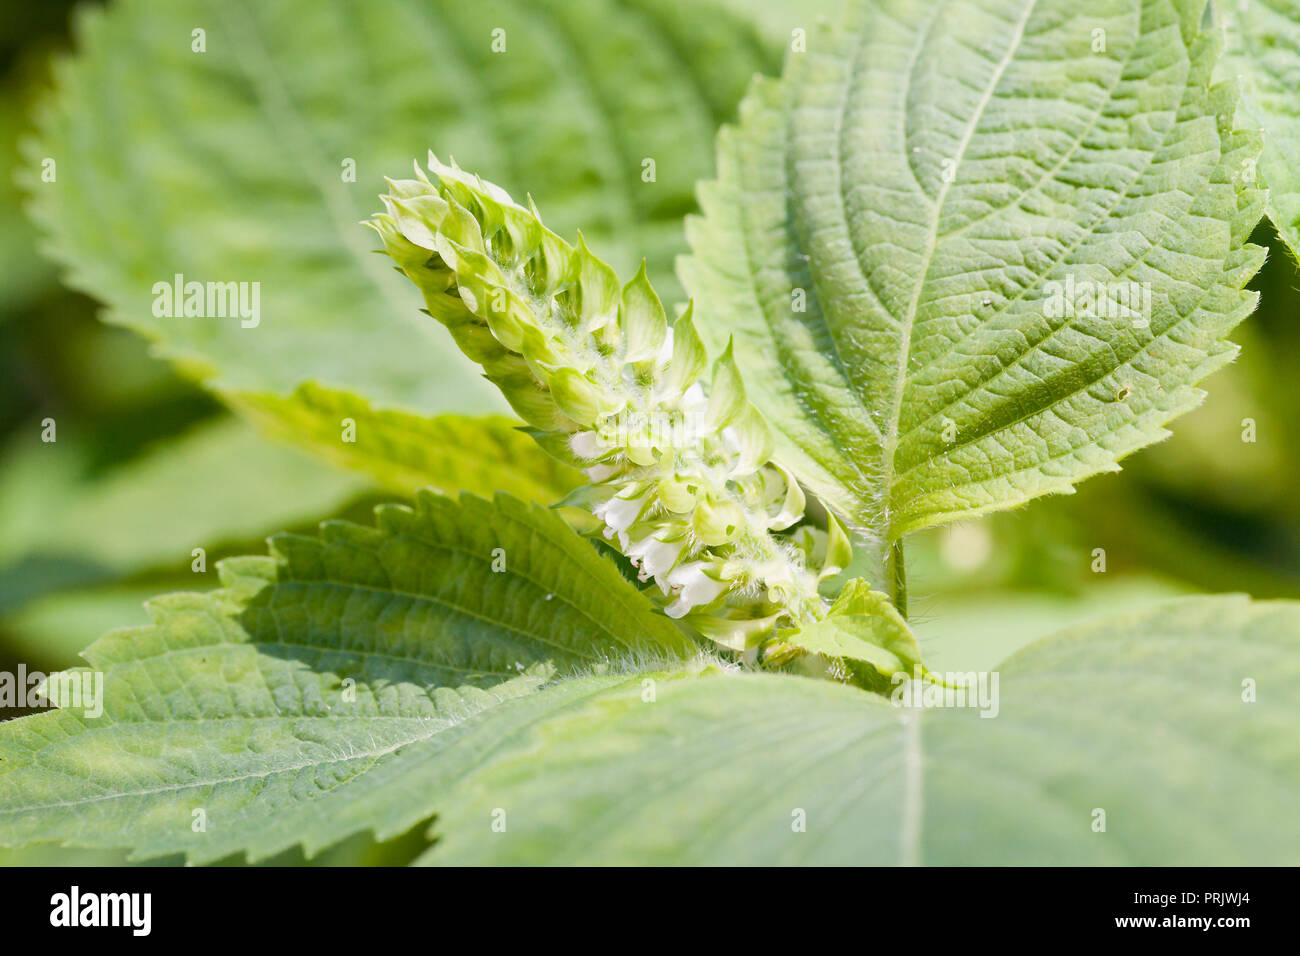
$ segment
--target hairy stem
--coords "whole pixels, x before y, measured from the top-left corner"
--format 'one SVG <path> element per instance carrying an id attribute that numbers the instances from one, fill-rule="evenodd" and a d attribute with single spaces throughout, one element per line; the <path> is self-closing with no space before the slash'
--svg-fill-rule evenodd
<path id="1" fill-rule="evenodd" d="M 907 589 L 903 542 L 901 538 L 893 542 L 887 562 L 887 576 L 890 582 L 892 603 L 905 620 L 908 616 Z"/>

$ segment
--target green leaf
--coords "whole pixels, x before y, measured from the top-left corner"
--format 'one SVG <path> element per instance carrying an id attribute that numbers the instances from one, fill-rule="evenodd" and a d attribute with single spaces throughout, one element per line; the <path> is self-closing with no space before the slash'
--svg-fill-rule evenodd
<path id="1" fill-rule="evenodd" d="M 745 22 L 710 3 L 596 0 L 541 5 L 513 0 L 376 0 L 359 6 L 349 0 L 290 0 L 270 5 L 239 0 L 121 0 L 107 10 L 80 8 L 76 22 L 79 54 L 56 70 L 56 93 L 37 114 L 39 137 L 28 143 L 21 175 L 34 215 L 73 286 L 109 304 L 108 317 L 154 339 L 159 350 L 225 392 L 288 395 L 303 381 L 361 395 L 377 408 L 423 413 L 503 409 L 495 391 L 454 348 L 438 324 L 418 314 L 418 297 L 373 249 L 372 239 L 356 224 L 369 213 L 385 173 L 409 167 L 410 157 L 434 145 L 511 187 L 546 197 L 549 221 L 567 232 L 581 225 L 592 244 L 629 273 L 643 255 L 660 290 L 676 296 L 670 262 L 684 247 L 680 216 L 693 206 L 693 183 L 710 169 L 715 126 L 733 109 L 739 89 L 714 90 L 715 67 L 739 78 L 776 62 Z M 238 318 L 155 317 L 153 286 L 179 275 L 197 282 L 260 282 L 260 323 L 245 329 Z M 57 181 L 40 182 L 41 158 L 57 159 Z M 653 181 L 643 180 L 645 159 L 655 160 Z M 194 30 L 203 29 L 203 52 L 195 52 Z M 507 51 L 493 51 L 498 29 Z"/>
<path id="2" fill-rule="evenodd" d="M 853 579 L 847 583 L 825 618 L 798 631 L 781 635 L 784 640 L 795 647 L 833 659 L 845 658 L 870 664 L 879 674 L 888 677 L 896 673 L 911 675 L 921 669 L 921 653 L 916 639 L 905 620 L 882 591 L 872 591 L 862 579 Z"/>
<path id="3" fill-rule="evenodd" d="M 1200 32 L 1201 0 L 1114 0 L 1082 6 L 1069 0 L 996 0 L 923 3 L 854 0 L 843 23 L 810 33 L 807 53 L 791 55 L 782 81 L 758 80 L 742 107 L 741 123 L 719 135 L 719 180 L 701 187 L 702 216 L 689 224 L 693 255 L 679 266 L 708 346 L 719 349 L 731 335 L 747 381 L 764 383 L 753 397 L 777 432 L 777 459 L 875 543 L 879 556 L 909 531 L 1062 491 L 1166 434 L 1162 425 L 1203 400 L 1196 383 L 1233 356 L 1224 335 L 1252 309 L 1255 296 L 1241 291 L 1263 258 L 1245 239 L 1263 211 L 1260 191 L 1237 174 L 1260 147 L 1255 133 L 1233 132 L 1234 90 L 1209 84 L 1221 40 L 1215 31 Z M 1084 289 L 1118 299 L 1135 287 L 1137 316 L 1098 309 Z"/>
<path id="4" fill-rule="evenodd" d="M 696 647 L 553 512 L 510 499 L 446 498 L 422 493 L 414 508 L 381 506 L 375 529 L 328 521 L 317 538 L 286 534 L 272 539 L 273 558 L 236 558 L 222 564 L 223 589 L 209 594 L 174 594 L 150 602 L 151 626 L 111 632 L 85 652 L 92 671 L 104 673 L 104 710 L 98 718 L 72 707 L 0 724 L 0 845 L 56 839 L 86 847 L 131 846 L 139 858 L 182 851 L 195 861 L 211 861 L 242 850 L 259 859 L 301 842 L 309 853 L 365 828 L 384 838 L 408 829 L 437 810 L 436 793 L 445 780 L 487 755 L 517 724 L 627 678 L 595 673 L 693 655 Z M 491 721 L 470 722 L 471 717 L 530 694 L 554 678 L 593 675 L 560 683 L 553 692 Z M 207 830 L 191 829 L 201 808 Z"/>
<path id="5" fill-rule="evenodd" d="M 1239 124 L 1265 131 L 1257 171 L 1263 186 L 1269 189 L 1267 212 L 1294 256 L 1300 254 L 1300 168 L 1296 167 L 1300 150 L 1300 20 L 1300 4 L 1294 0 L 1227 0 L 1212 5 L 1219 22 L 1227 31 L 1227 45 L 1218 72 L 1223 78 L 1237 78 L 1242 90 Z M 1239 170 L 1240 175 L 1250 177 L 1256 170 L 1252 164 Z"/>
<path id="6" fill-rule="evenodd" d="M 651 703 L 644 682 L 611 688 L 536 724 L 467 774 L 448 796 L 426 862 L 452 864 L 965 864 L 1294 865 L 1300 858 L 1300 822 L 1292 811 L 1300 797 L 1300 698 L 1292 690 L 1300 676 L 1300 605 L 1215 597 L 1191 599 L 1063 632 L 1011 657 L 1001 668 L 997 716 L 984 720 L 977 709 L 915 709 L 834 683 L 770 674 L 655 680 Z M 490 827 L 496 808 L 506 812 L 505 833 Z M 1257 700 L 1244 702 L 1243 680 L 1253 680 Z M 1106 812 L 1104 833 L 1092 829 L 1098 808 Z"/>
<path id="7" fill-rule="evenodd" d="M 269 432 L 285 440 L 304 444 L 341 466 L 368 473 L 386 489 L 407 495 L 429 486 L 448 494 L 462 490 L 484 496 L 498 491 L 549 506 L 582 482 L 579 473 L 547 454 L 510 419 L 500 416 L 471 417 L 448 414 L 430 417 L 376 408 L 360 397 L 305 383 L 286 399 L 267 394 L 238 396 L 236 407 L 265 426 Z M 343 439 L 350 421 L 349 440 Z"/>

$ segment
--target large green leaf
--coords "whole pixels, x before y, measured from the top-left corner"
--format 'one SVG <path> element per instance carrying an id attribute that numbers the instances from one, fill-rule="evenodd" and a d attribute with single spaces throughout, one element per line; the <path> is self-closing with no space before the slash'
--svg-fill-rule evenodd
<path id="1" fill-rule="evenodd" d="M 439 813 L 430 863 L 980 863 L 1271 864 L 1300 860 L 1300 829 L 1289 810 L 1300 797 L 1300 702 L 1289 690 L 1300 677 L 1300 603 L 1253 603 L 1238 597 L 1194 598 L 1077 627 L 1033 645 L 1002 664 L 993 720 L 974 709 L 915 709 L 842 685 L 804 678 L 688 669 L 547 679 L 591 667 L 529 642 L 588 630 L 561 605 L 547 634 L 518 631 L 524 670 L 474 662 L 480 684 L 444 685 L 447 663 L 421 639 L 453 627 L 447 618 L 413 615 L 395 586 L 374 594 L 335 581 L 331 600 L 305 592 L 319 580 L 319 562 L 291 556 L 278 584 L 256 559 L 228 566 L 227 589 L 207 598 L 177 596 L 156 605 L 153 628 L 110 636 L 90 651 L 93 664 L 108 671 L 109 709 L 96 723 L 68 710 L 0 725 L 0 844 L 53 838 L 84 846 L 130 845 L 142 856 L 183 851 L 202 862 L 247 849 L 257 859 L 299 842 L 312 852 L 354 831 L 372 828 L 381 839 Z M 626 650 L 608 629 L 593 636 L 597 654 Z M 358 703 L 339 709 L 340 679 L 357 681 Z M 400 623 L 375 629 L 348 625 L 375 617 Z M 192 810 L 207 813 L 207 832 L 191 831 Z M 502 630 L 487 625 L 484 648 L 497 647 Z M 330 601 L 352 612 L 331 618 Z M 530 576 L 555 562 L 529 563 Z"/>
<path id="2" fill-rule="evenodd" d="M 286 0 L 271 4 L 234 0 L 119 0 L 107 11 L 84 7 L 76 23 L 79 54 L 56 70 L 56 93 L 38 113 L 39 138 L 29 143 L 22 173 L 33 213 L 73 285 L 108 303 L 108 317 L 152 338 L 162 354 L 185 363 L 222 390 L 287 395 L 303 381 L 362 396 L 377 408 L 478 412 L 503 408 L 495 391 L 453 347 L 440 325 L 418 314 L 418 296 L 375 254 L 370 235 L 356 224 L 370 212 L 384 174 L 398 174 L 430 146 L 470 163 L 497 182 L 538 195 L 552 223 L 568 233 L 581 224 L 591 245 L 630 273 L 643 254 L 664 291 L 672 291 L 671 258 L 685 246 L 679 217 L 693 206 L 693 182 L 709 171 L 715 126 L 733 110 L 739 88 L 715 86 L 716 76 L 744 77 L 777 61 L 745 22 L 709 3 L 674 4 L 655 0 L 567 0 L 560 2 L 417 0 Z M 192 281 L 261 282 L 261 324 L 243 329 L 238 319 L 155 317 L 152 287 L 180 273 Z M 38 178 L 45 156 L 58 162 L 55 183 Z M 642 181 L 645 159 L 655 160 L 654 181 Z M 348 160 L 355 161 L 355 182 L 344 181 Z M 203 52 L 195 52 L 194 30 L 203 30 Z"/>
<path id="3" fill-rule="evenodd" d="M 1221 41 L 1215 31 L 1200 32 L 1202 0 L 1109 0 L 1084 6 L 1069 0 L 956 0 L 931 4 L 855 0 L 842 24 L 810 34 L 807 54 L 792 54 L 782 81 L 757 81 L 742 109 L 742 121 L 719 136 L 719 179 L 700 189 L 704 217 L 691 222 L 692 256 L 679 268 L 711 347 L 734 335 L 736 355 L 778 437 L 778 456 L 824 499 L 884 548 L 911 530 L 1061 492 L 1165 434 L 1163 424 L 1202 401 L 1196 383 L 1235 354 L 1224 335 L 1251 310 L 1255 297 L 1241 291 L 1263 258 L 1245 239 L 1263 211 L 1261 193 L 1241 172 L 1259 151 L 1257 135 L 1232 131 L 1234 92 L 1209 83 Z M 1115 299 L 1126 292 L 1130 282 L 1151 301 L 1137 316 L 1099 314 L 1082 295 L 1085 288 Z M 1055 308 L 1070 293 L 1075 310 Z"/>
<path id="4" fill-rule="evenodd" d="M 1218 72 L 1225 77 L 1238 78 L 1242 89 L 1240 124 L 1264 129 L 1264 147 L 1257 163 L 1262 184 L 1269 188 L 1268 213 L 1293 254 L 1300 254 L 1300 166 L 1296 165 L 1300 150 L 1300 3 L 1295 0 L 1219 0 L 1213 6 L 1227 32 L 1227 47 Z"/>
<path id="5" fill-rule="evenodd" d="M 470 717 L 531 693 L 552 679 L 690 656 L 696 647 L 587 542 L 573 533 L 555 513 L 505 497 L 448 499 L 424 493 L 414 508 L 383 506 L 374 529 L 335 521 L 322 525 L 319 537 L 281 535 L 272 540 L 274 558 L 236 558 L 222 564 L 224 589 L 208 594 L 175 594 L 151 602 L 152 626 L 114 631 L 86 651 L 90 667 L 104 674 L 104 712 L 96 718 L 72 707 L 0 724 L 0 845 L 52 839 L 90 847 L 131 846 L 140 857 L 184 851 L 193 860 L 214 860 L 242 850 L 260 859 L 299 842 L 310 852 L 365 828 L 383 837 L 402 832 L 435 811 L 436 786 L 486 755 L 513 726 L 625 678 L 598 675 L 562 683 L 554 692 L 502 715 L 501 722 L 468 722 Z M 191 829 L 198 809 L 206 813 L 206 830 Z"/>
<path id="6" fill-rule="evenodd" d="M 997 716 L 984 720 L 977 709 L 918 709 L 894 706 L 880 697 L 826 682 L 776 675 L 657 680 L 650 695 L 643 682 L 611 688 L 544 720 L 468 773 L 449 795 L 436 827 L 442 837 L 425 858 L 434 863 L 961 864 L 1295 864 L 1300 861 L 1300 695 L 1300 603 L 1253 604 L 1242 597 L 1189 599 L 1064 632 L 1016 654 L 1001 666 Z M 1255 702 L 1244 702 L 1246 679 L 1255 682 Z M 504 810 L 505 832 L 492 827 Z"/>

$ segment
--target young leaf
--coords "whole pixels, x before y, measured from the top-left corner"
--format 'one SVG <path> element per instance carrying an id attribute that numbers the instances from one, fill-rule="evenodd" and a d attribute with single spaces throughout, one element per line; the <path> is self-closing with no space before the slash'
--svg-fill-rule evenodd
<path id="1" fill-rule="evenodd" d="M 926 4 L 853 1 L 843 23 L 809 35 L 807 54 L 791 55 L 782 81 L 758 81 L 742 107 L 741 123 L 719 135 L 719 180 L 701 187 L 702 216 L 689 226 L 693 254 L 680 267 L 708 345 L 717 349 L 731 336 L 747 380 L 765 385 L 753 398 L 777 431 L 777 458 L 886 553 L 890 543 L 912 530 L 1061 492 L 1165 434 L 1163 425 L 1203 399 L 1195 384 L 1235 354 L 1225 336 L 1253 307 L 1254 297 L 1240 290 L 1261 263 L 1262 251 L 1245 243 L 1262 210 L 1260 190 L 1238 173 L 1260 148 L 1256 134 L 1233 131 L 1234 91 L 1209 84 L 1221 41 L 1215 31 L 1199 31 L 1204 0 L 1115 0 L 1086 6 L 1067 0 L 963 0 Z"/>
<path id="2" fill-rule="evenodd" d="M 1300 255 L 1300 168 L 1297 164 L 1300 148 L 1300 6 L 1298 0 L 1229 0 L 1212 5 L 1227 34 L 1227 45 L 1218 73 L 1226 80 L 1236 79 L 1241 85 L 1242 98 L 1238 121 L 1242 126 L 1264 130 L 1263 149 L 1259 157 L 1257 171 L 1253 164 L 1244 164 L 1237 174 L 1246 179 L 1258 173 L 1261 184 L 1269 189 L 1267 211 L 1293 255 Z"/>
<path id="3" fill-rule="evenodd" d="M 1189 599 L 1067 631 L 1036 643 L 1001 665 L 994 719 L 982 719 L 977 708 L 915 709 L 833 683 L 769 674 L 674 680 L 612 688 L 542 721 L 466 774 L 447 795 L 434 829 L 441 836 L 423 860 L 443 864 L 643 864 L 1284 865 L 1300 860 L 1300 768 L 1294 743 L 1300 735 L 1300 697 L 1290 691 L 1300 677 L 1300 604 L 1214 597 Z M 510 808 L 506 833 L 493 832 L 487 824 L 493 807 Z"/>
<path id="4" fill-rule="evenodd" d="M 917 641 L 905 620 L 883 592 L 871 590 L 860 578 L 847 583 L 823 620 L 782 636 L 788 645 L 832 659 L 844 658 L 868 664 L 886 678 L 898 672 L 909 676 L 921 669 L 921 655 Z"/>
<path id="5" fill-rule="evenodd" d="M 181 852 L 200 862 L 243 851 L 258 859 L 300 842 L 310 852 L 365 828 L 384 836 L 401 832 L 436 811 L 436 786 L 486 754 L 530 709 L 485 727 L 468 718 L 533 692 L 554 678 L 692 656 L 697 648 L 553 512 L 508 498 L 452 500 L 425 493 L 410 507 L 382 506 L 374 529 L 334 521 L 322 525 L 319 537 L 284 535 L 272 539 L 273 558 L 240 558 L 222 564 L 224 589 L 207 594 L 174 594 L 151 602 L 152 626 L 112 632 L 85 652 L 91 669 L 104 675 L 103 714 L 96 717 L 72 707 L 0 724 L 0 845 L 55 839 L 83 846 L 131 846 L 139 857 Z M 564 706 L 574 695 L 627 678 L 595 677 L 571 681 L 535 707 Z"/>

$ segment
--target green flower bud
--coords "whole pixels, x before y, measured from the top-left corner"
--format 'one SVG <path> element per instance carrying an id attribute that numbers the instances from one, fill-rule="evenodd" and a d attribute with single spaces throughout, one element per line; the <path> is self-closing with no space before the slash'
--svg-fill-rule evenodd
<path id="1" fill-rule="evenodd" d="M 693 524 L 696 535 L 706 544 L 712 546 L 724 545 L 736 539 L 745 525 L 745 513 L 739 504 L 730 500 L 714 502 L 703 500 L 698 503 L 694 516 Z"/>
<path id="2" fill-rule="evenodd" d="M 678 514 L 689 514 L 695 509 L 699 492 L 699 485 L 692 479 L 669 474 L 660 480 L 657 490 L 660 501 L 668 511 Z"/>
<path id="3" fill-rule="evenodd" d="M 634 278 L 622 288 L 619 322 L 624 338 L 624 360 L 629 363 L 647 361 L 657 357 L 667 333 L 667 324 L 665 312 L 659 298 L 649 283 L 644 259 Z"/>
<path id="4" fill-rule="evenodd" d="M 718 431 L 737 422 L 748 406 L 742 379 L 734 360 L 731 341 L 715 364 L 706 419 L 708 429 Z"/>
<path id="5" fill-rule="evenodd" d="M 831 577 L 847 568 L 852 558 L 852 550 L 849 537 L 843 526 L 832 512 L 828 510 L 828 538 L 825 561 L 819 576 L 819 581 Z"/>
<path id="6" fill-rule="evenodd" d="M 662 383 L 664 397 L 679 398 L 700 379 L 707 365 L 707 351 L 694 328 L 692 304 L 688 304 L 684 312 L 679 316 L 672 329 L 673 349 L 667 372 Z"/>
<path id="7" fill-rule="evenodd" d="M 617 277 L 611 268 L 592 254 L 579 232 L 577 246 L 571 258 L 569 278 L 571 286 L 561 297 L 567 296 L 575 314 L 580 331 L 590 333 L 604 327 L 617 319 L 621 289 Z"/>
<path id="8" fill-rule="evenodd" d="M 588 426 L 594 425 L 602 413 L 602 404 L 600 391 L 596 384 L 573 367 L 563 367 L 555 370 L 549 375 L 548 384 L 555 401 L 562 412 L 575 422 Z"/>
<path id="9" fill-rule="evenodd" d="M 390 211 L 395 218 L 397 226 L 405 238 L 414 244 L 430 251 L 436 251 L 436 239 L 439 225 L 449 209 L 447 202 L 437 195 L 419 195 L 406 198 L 390 198 L 389 203 Z"/>

